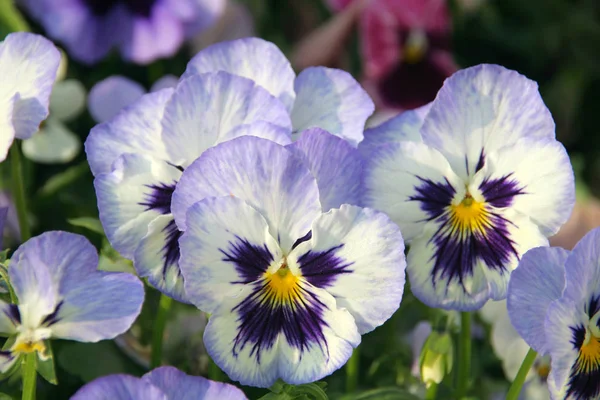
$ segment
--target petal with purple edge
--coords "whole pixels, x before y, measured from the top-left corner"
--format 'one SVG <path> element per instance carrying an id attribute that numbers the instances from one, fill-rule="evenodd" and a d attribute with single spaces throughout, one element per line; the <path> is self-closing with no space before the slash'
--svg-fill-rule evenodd
<path id="1" fill-rule="evenodd" d="M 288 256 L 288 261 L 297 263 L 303 277 L 313 286 L 324 289 L 336 299 L 338 307 L 346 308 L 354 318 L 361 334 L 369 332 L 384 323 L 398 309 L 403 293 L 406 263 L 404 255 L 404 243 L 399 229 L 384 213 L 343 204 L 340 209 L 334 209 L 318 218 L 313 222 L 311 239 L 298 245 Z"/>
<path id="2" fill-rule="evenodd" d="M 147 233 L 150 222 L 160 215 L 170 214 L 171 197 L 177 182 L 181 175 L 181 170 L 163 161 L 137 154 L 124 154 L 116 161 L 112 172 L 98 175 L 94 182 L 98 203 L 99 215 L 106 234 L 113 247 L 125 257 L 131 259 L 140 241 Z"/>
<path id="3" fill-rule="evenodd" d="M 0 43 L 0 75 L 2 79 L 2 84 L 0 88 L 0 98 L 3 104 L 14 98 L 12 117 L 15 138 L 26 139 L 30 137 L 37 131 L 40 124 L 48 115 L 49 100 L 60 60 L 60 53 L 53 44 L 42 36 L 29 33 L 18 32 L 9 34 L 4 41 Z"/>
<path id="4" fill-rule="evenodd" d="M 247 399 L 244 393 L 238 388 L 230 384 L 212 381 L 200 376 L 191 376 L 173 367 L 166 366 L 154 369 L 142 377 L 142 381 L 145 381 L 155 386 L 165 393 L 170 400 L 209 400 L 214 399 L 243 400 Z"/>
<path id="5" fill-rule="evenodd" d="M 270 235 L 267 222 L 258 211 L 239 198 L 227 196 L 207 198 L 193 205 L 188 211 L 188 224 L 187 229 L 179 241 L 181 251 L 180 266 L 185 279 L 185 290 L 190 301 L 203 311 L 210 313 L 215 311 L 224 298 L 235 297 L 242 291 L 244 285 L 260 278 L 271 264 L 278 261 L 283 255 L 275 239 Z"/>
<path id="6" fill-rule="evenodd" d="M 209 74 L 193 75 L 180 82 L 171 98 L 167 103 L 162 123 L 163 131 L 162 135 L 170 160 L 177 165 L 187 167 L 207 149 L 222 141 L 236 126 L 262 121 L 289 128 L 290 124 L 289 116 L 281 103 L 264 89 L 248 79 L 222 72 Z"/>
<path id="7" fill-rule="evenodd" d="M 19 309 L 17 305 L 13 304 L 6 303 L 0 300 L 0 333 L 6 335 L 12 334 L 16 332 L 16 328 L 20 323 L 20 314 Z"/>
<path id="8" fill-rule="evenodd" d="M 566 261 L 566 288 L 563 296 L 577 304 L 586 303 L 591 299 L 597 299 L 600 305 L 600 269 L 598 266 L 598 260 L 600 260 L 600 228 L 596 228 L 589 232 L 579 241 L 570 254 Z"/>
<path id="9" fill-rule="evenodd" d="M 128 78 L 117 75 L 113 75 L 95 84 L 90 91 L 88 99 L 88 105 L 89 111 L 93 118 L 99 123 L 107 121 L 113 118 L 124 108 L 132 104 L 144 95 L 146 91 L 140 84 Z"/>
<path id="10" fill-rule="evenodd" d="M 14 364 L 18 359 L 18 357 L 14 355 L 11 351 L 4 351 L 0 350 L 0 373 L 4 373 L 8 371 Z"/>
<path id="11" fill-rule="evenodd" d="M 321 128 L 346 140 L 355 147 L 362 140 L 366 120 L 374 112 L 374 104 L 368 95 L 360 85 L 350 74 L 345 71 L 321 67 L 310 67 L 300 73 L 294 83 L 296 98 L 291 114 L 293 128 L 296 133 L 306 129 L 316 127 Z"/>
<path id="12" fill-rule="evenodd" d="M 313 128 L 302 132 L 299 140 L 287 147 L 295 155 L 303 159 L 316 179 L 318 185 L 321 204 L 324 212 L 332 208 L 337 208 L 344 204 L 359 205 L 362 192 L 361 181 L 363 169 L 363 162 L 358 151 L 345 141 L 319 128 Z"/>
<path id="13" fill-rule="evenodd" d="M 285 105 L 287 111 L 291 111 L 295 96 L 294 87 L 295 74 L 289 62 L 284 55 L 274 44 L 258 38 L 245 38 L 232 41 L 217 43 L 201 51 L 189 62 L 183 77 L 187 77 L 191 75 L 210 72 L 223 71 L 252 80 L 276 97 Z"/>
<path id="14" fill-rule="evenodd" d="M 250 124 L 239 125 L 220 138 L 217 144 L 243 136 L 252 136 L 270 140 L 271 141 L 281 145 L 287 145 L 291 143 L 291 133 L 289 129 L 267 122 L 262 121 L 258 121 Z"/>
<path id="15" fill-rule="evenodd" d="M 161 135 L 162 130 L 161 121 L 164 113 L 165 105 L 173 93 L 173 89 L 165 89 L 160 91 L 144 95 L 136 102 L 124 110 L 111 121 L 97 125 L 91 131 L 85 143 L 85 149 L 92 173 L 96 175 L 112 171 L 112 166 L 115 160 L 125 153 L 141 153 L 167 161 L 174 161 L 169 159 Z"/>
<path id="16" fill-rule="evenodd" d="M 102 377 L 88 383 L 79 389 L 71 398 L 71 400 L 145 400 L 170 400 L 165 393 L 155 386 L 148 383 L 142 379 L 127 375 L 111 375 Z"/>
<path id="17" fill-rule="evenodd" d="M 426 118 L 421 131 L 424 142 L 436 148 L 446 156 L 455 172 L 464 179 L 475 174 L 487 155 L 525 136 L 555 138 L 555 126 L 549 111 L 543 102 L 536 83 L 515 72 L 496 65 L 483 64 L 459 71 L 447 79 L 437 96 Z"/>
<path id="18" fill-rule="evenodd" d="M 182 233 L 177 227 L 171 214 L 161 215 L 152 220 L 148 226 L 146 235 L 141 240 L 134 253 L 134 266 L 139 276 L 147 278 L 150 283 L 160 291 L 181 302 L 187 302 L 183 284 L 183 278 L 178 264 L 180 253 L 178 241 Z"/>
<path id="19" fill-rule="evenodd" d="M 249 136 L 245 136 L 221 144 L 208 150 L 185 171 L 177 186 L 173 196 L 172 210 L 179 229 L 186 230 L 185 214 L 190 206 L 203 198 L 219 196 L 233 196 L 243 200 L 256 209 L 267 220 L 271 235 L 278 240 L 283 251 L 289 251 L 297 239 L 305 235 L 310 229 L 312 222 L 320 213 L 321 208 L 318 189 L 316 181 L 301 159 L 294 156 L 284 147 L 267 140 Z"/>
<path id="20" fill-rule="evenodd" d="M 525 253 L 521 259 L 517 269 L 512 272 L 508 286 L 507 303 L 510 320 L 517 331 L 534 350 L 543 355 L 547 353 L 549 349 L 546 343 L 544 323 L 549 305 L 553 301 L 561 297 L 565 284 L 565 263 L 569 252 L 560 248 L 534 248 Z"/>
<path id="21" fill-rule="evenodd" d="M 16 96 L 12 96 L 11 98 L 0 98 L 0 131 L 2 131 L 2 135 L 0 135 L 0 162 L 4 161 L 14 140 L 15 132 L 12 119 L 14 104 L 16 100 Z"/>

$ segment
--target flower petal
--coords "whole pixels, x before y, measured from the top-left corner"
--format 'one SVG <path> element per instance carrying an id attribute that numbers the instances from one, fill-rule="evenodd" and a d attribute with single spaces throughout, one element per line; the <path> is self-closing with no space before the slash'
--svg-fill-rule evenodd
<path id="1" fill-rule="evenodd" d="M 332 208 L 337 208 L 344 204 L 350 204 L 359 205 L 362 193 L 361 180 L 363 169 L 363 162 L 358 151 L 347 142 L 319 128 L 313 128 L 302 132 L 299 139 L 287 148 L 295 155 L 304 160 L 309 169 L 315 177 L 319 188 L 320 200 L 324 212 Z"/>
<path id="2" fill-rule="evenodd" d="M 162 77 L 155 82 L 152 86 L 150 90 L 152 92 L 158 91 L 163 89 L 174 88 L 176 87 L 180 79 L 176 76 L 171 74 L 167 74 Z"/>
<path id="3" fill-rule="evenodd" d="M 0 350 L 0 373 L 4 373 L 8 371 L 14 364 L 19 358 L 19 357 L 14 355 L 11 351 L 4 351 Z"/>
<path id="4" fill-rule="evenodd" d="M 88 105 L 89 111 L 93 118 L 99 123 L 110 120 L 116 116 L 121 110 L 135 102 L 147 92 L 141 84 L 123 76 L 115 75 L 107 78 L 95 84 L 90 91 L 88 101 Z"/>
<path id="5" fill-rule="evenodd" d="M 39 163 L 48 164 L 58 164 L 67 163 L 73 160 L 78 154 L 81 147 L 81 143 L 78 136 L 71 131 L 57 119 L 50 117 L 46 122 L 43 129 L 39 131 L 32 137 L 24 141 L 22 147 L 23 153 L 31 160 Z"/>
<path id="6" fill-rule="evenodd" d="M 219 71 L 223 71 L 249 79 L 264 88 L 283 103 L 287 111 L 291 111 L 295 96 L 294 87 L 295 75 L 289 62 L 283 54 L 274 44 L 258 38 L 245 38 L 232 41 L 217 43 L 201 51 L 189 62 L 183 78 L 196 74 Z"/>
<path id="7" fill-rule="evenodd" d="M 506 297 L 507 286 L 510 272 L 515 268 L 521 255 L 531 248 L 548 245 L 547 239 L 540 233 L 538 228 L 526 217 L 510 211 L 501 212 L 497 209 L 490 217 L 490 228 L 467 237 L 457 236 L 453 233 L 446 233 L 440 224 L 445 222 L 433 221 L 426 225 L 422 236 L 412 242 L 407 261 L 407 271 L 410 279 L 411 289 L 417 298 L 429 306 L 464 311 L 471 311 L 481 308 L 488 299 L 500 300 Z"/>
<path id="8" fill-rule="evenodd" d="M 98 203 L 99 215 L 107 237 L 114 248 L 126 258 L 132 259 L 135 250 L 142 239 L 147 233 L 150 222 L 160 215 L 170 214 L 171 196 L 177 182 L 181 175 L 181 171 L 168 163 L 151 157 L 138 154 L 124 154 L 116 161 L 112 172 L 98 175 L 94 182 Z"/>
<path id="9" fill-rule="evenodd" d="M 54 85 L 50 99 L 50 112 L 52 116 L 62 121 L 69 121 L 77 117 L 84 110 L 86 102 L 86 90 L 83 84 L 79 81 L 75 79 L 66 79 L 68 80 L 59 81 Z"/>
<path id="10" fill-rule="evenodd" d="M 360 85 L 350 74 L 344 71 L 322 67 L 309 67 L 300 73 L 294 83 L 296 98 L 291 114 L 293 130 L 296 132 L 315 127 L 321 128 L 346 140 L 355 147 L 362 140 L 366 120 L 374 112 L 374 104 L 368 95 Z"/>
<path id="11" fill-rule="evenodd" d="M 193 75 L 179 83 L 171 99 L 167 102 L 163 122 L 163 138 L 170 158 L 174 164 L 187 167 L 207 149 L 223 141 L 233 129 L 240 125 L 261 121 L 268 122 L 288 129 L 290 125 L 289 116 L 281 103 L 266 91 L 249 80 L 223 72 L 209 74 Z"/>
<path id="12" fill-rule="evenodd" d="M 486 155 L 495 151 L 507 144 L 512 143 L 525 136 L 532 136 L 551 139 L 555 137 L 555 126 L 549 111 L 543 102 L 536 83 L 515 72 L 496 65 L 483 64 L 459 71 L 447 79 L 432 105 L 421 131 L 424 142 L 436 148 L 446 156 L 455 172 L 464 179 L 476 173 Z"/>
<path id="13" fill-rule="evenodd" d="M 549 351 L 546 342 L 544 324 L 548 308 L 551 302 L 561 297 L 565 284 L 565 263 L 570 252 L 557 247 L 555 248 L 534 248 L 525 253 L 520 261 L 517 269 L 512 272 L 508 287 L 507 304 L 510 320 L 517 331 L 534 350 L 543 355 Z"/>
<path id="14" fill-rule="evenodd" d="M 171 400 L 199 400 L 204 399 L 208 400 L 213 399 L 242 400 L 248 399 L 241 390 L 234 386 L 226 383 L 212 381 L 200 376 L 191 376 L 173 367 L 165 366 L 153 370 L 143 376 L 141 380 L 147 382 L 160 389 Z"/>
<path id="15" fill-rule="evenodd" d="M 501 200 L 503 208 L 508 205 L 525 215 L 529 216 L 545 236 L 551 236 L 557 233 L 558 229 L 565 223 L 571 214 L 575 201 L 575 189 L 573 172 L 567 152 L 561 144 L 553 139 L 537 138 L 523 138 L 511 146 L 507 146 L 496 152 L 490 153 L 486 160 L 486 164 L 474 179 L 475 183 L 483 181 L 490 182 L 496 180 L 510 180 L 516 183 L 521 194 L 508 199 L 509 193 L 498 193 L 494 196 Z M 487 184 L 482 182 L 483 187 Z"/>
<path id="16" fill-rule="evenodd" d="M 14 104 L 18 97 L 14 96 L 7 99 L 2 98 L 0 101 L 0 131 L 2 131 L 2 135 L 0 135 L 0 162 L 4 161 L 14 140 L 15 134 L 15 129 L 12 121 Z"/>
<path id="17" fill-rule="evenodd" d="M 404 288 L 406 263 L 404 255 L 404 245 L 399 228 L 384 214 L 370 209 L 364 209 L 354 206 L 342 205 L 340 209 L 334 209 L 315 220 L 312 227 L 312 238 L 296 247 L 288 257 L 288 262 L 296 261 L 303 276 L 311 285 L 327 290 L 335 298 L 338 306 L 347 309 L 356 321 L 360 333 L 364 334 L 383 324 L 399 307 Z"/>
<path id="18" fill-rule="evenodd" d="M 118 115 L 111 121 L 97 125 L 91 131 L 85 143 L 85 148 L 89 164 L 94 175 L 112 171 L 112 164 L 122 153 L 141 153 L 167 161 L 174 161 L 169 159 L 161 135 L 162 129 L 161 122 L 164 112 L 165 105 L 173 93 L 173 89 L 167 89 L 145 95 Z"/>
<path id="19" fill-rule="evenodd" d="M 286 148 L 270 141 L 254 137 L 246 136 L 226 142 L 208 150 L 185 171 L 173 195 L 172 210 L 178 226 L 182 231 L 186 228 L 185 214 L 190 206 L 203 198 L 219 196 L 233 196 L 241 199 L 258 210 L 268 223 L 271 235 L 278 240 L 283 251 L 289 251 L 296 240 L 304 236 L 310 229 L 311 223 L 320 213 L 319 194 L 316 181 L 300 159 L 293 156 Z"/>
<path id="20" fill-rule="evenodd" d="M 595 228 L 584 236 L 574 248 L 570 254 L 566 261 L 566 287 L 563 296 L 567 299 L 572 301 L 576 304 L 582 305 L 595 298 L 600 299 L 600 268 L 598 268 L 598 261 L 600 258 L 600 228 Z"/>
<path id="21" fill-rule="evenodd" d="M 10 34 L 0 44 L 0 75 L 2 79 L 2 84 L 0 88 L 0 97 L 3 103 L 16 96 L 13 108 L 12 120 L 15 136 L 20 139 L 26 139 L 30 137 L 37 131 L 40 124 L 48 115 L 49 99 L 60 61 L 60 53 L 53 44 L 42 36 L 28 33 L 19 32 Z"/>
<path id="22" fill-rule="evenodd" d="M 70 400 L 104 400 L 108 399 L 115 400 L 170 400 L 168 396 L 157 387 L 146 382 L 142 379 L 127 375 L 110 375 L 95 379 L 94 381 L 88 383 L 79 389 Z"/>
<path id="23" fill-rule="evenodd" d="M 9 335 L 16 332 L 16 328 L 20 323 L 20 314 L 19 309 L 17 305 L 13 304 L 6 303 L 0 300 L 0 333 L 5 335 Z"/>

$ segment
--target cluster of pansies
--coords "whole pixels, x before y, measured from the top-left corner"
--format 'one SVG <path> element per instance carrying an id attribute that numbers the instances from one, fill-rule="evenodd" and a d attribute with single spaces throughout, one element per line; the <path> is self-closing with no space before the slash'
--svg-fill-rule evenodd
<path id="1" fill-rule="evenodd" d="M 94 181 L 100 220 L 111 246 L 132 263 L 137 274 L 99 271 L 97 250 L 83 236 L 54 230 L 27 240 L 0 267 L 7 266 L 10 302 L 0 301 L 0 332 L 9 338 L 0 354 L 0 373 L 17 367 L 28 358 L 46 359 L 51 338 L 90 342 L 114 338 L 130 329 L 145 302 L 142 279 L 168 297 L 189 304 L 210 315 L 203 339 L 210 358 L 230 379 L 245 385 L 267 388 L 282 380 L 288 384 L 312 383 L 331 374 L 347 362 L 365 334 L 384 324 L 400 307 L 407 271 L 413 295 L 430 307 L 466 312 L 481 309 L 488 301 L 507 299 L 508 315 L 518 334 L 538 353 L 551 356 L 548 389 L 553 399 L 598 399 L 600 387 L 600 232 L 591 232 L 572 252 L 548 247 L 548 240 L 569 217 L 574 203 L 574 175 L 565 149 L 555 138 L 555 125 L 533 81 L 498 65 L 482 65 L 460 70 L 447 79 L 432 102 L 365 131 L 366 120 L 375 111 L 373 101 L 348 72 L 313 66 L 296 75 L 283 53 L 273 44 L 254 37 L 211 45 L 192 58 L 181 78 L 168 77 L 149 92 L 122 77 L 110 77 L 90 91 L 90 112 L 97 121 L 84 144 Z M 206 6 L 216 12 L 218 2 L 155 2 L 71 0 L 65 10 L 44 7 L 45 1 L 28 0 L 40 21 L 52 20 L 50 35 L 64 41 L 83 61 L 94 62 L 115 45 L 128 57 L 141 63 L 173 52 L 179 44 L 157 39 L 152 21 L 170 21 L 174 38 L 193 28 L 187 13 Z M 15 139 L 30 139 L 47 117 L 60 56 L 53 44 L 36 34 L 11 34 L 0 45 L 0 152 L 3 161 Z M 172 367 L 160 367 L 139 378 L 127 375 L 105 376 L 82 387 L 72 399 L 115 399 L 246 398 L 239 388 L 187 375 Z M 421 71 L 426 60 L 420 30 L 404 30 L 405 60 Z M 94 31 L 93 43 L 69 42 L 83 23 Z M 446 370 L 420 368 L 428 382 L 440 383 Z M 80 25 L 58 24 L 64 11 L 78 14 Z M 136 21 L 108 35 L 107 27 L 129 18 Z M 153 54 L 139 53 L 139 42 L 154 40 Z M 446 29 L 433 21 L 423 22 L 422 29 Z M 8 211 L 1 208 L 0 229 Z M 420 359 L 438 361 L 438 353 Z"/>

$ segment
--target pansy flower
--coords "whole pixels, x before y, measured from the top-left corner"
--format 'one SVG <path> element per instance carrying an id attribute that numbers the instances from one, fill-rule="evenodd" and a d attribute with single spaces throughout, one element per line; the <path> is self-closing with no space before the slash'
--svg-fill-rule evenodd
<path id="1" fill-rule="evenodd" d="M 267 90 L 284 104 L 290 116 L 294 135 L 306 129 L 317 127 L 343 138 L 355 146 L 363 139 L 365 121 L 374 111 L 373 103 L 367 94 L 348 72 L 322 67 L 309 67 L 296 76 L 289 62 L 280 50 L 273 44 L 258 38 L 247 38 L 215 44 L 201 51 L 191 60 L 183 77 L 201 73 L 223 71 L 250 79 Z"/>
<path id="2" fill-rule="evenodd" d="M 0 45 L 0 161 L 4 160 L 14 139 L 28 139 L 37 131 L 40 124 L 48 115 L 49 100 L 53 84 L 55 80 L 60 61 L 60 53 L 52 43 L 41 36 L 28 33 L 14 33 L 8 35 Z"/>
<path id="3" fill-rule="evenodd" d="M 226 0 L 65 0 L 61 1 L 49 0 L 25 0 L 23 3 L 30 15 L 44 27 L 48 36 L 63 43 L 72 58 L 87 64 L 93 64 L 103 59 L 111 49 L 118 47 L 123 58 L 138 64 L 147 64 L 159 58 L 173 56 L 181 46 L 185 39 L 212 25 L 220 16 L 225 6 Z"/>
<path id="4" fill-rule="evenodd" d="M 566 151 L 555 139 L 555 126 L 549 111 L 544 104 L 534 82 L 517 73 L 496 65 L 478 65 L 458 72 L 448 79 L 425 115 L 418 135 L 398 129 L 397 136 L 405 139 L 375 147 L 368 158 L 364 181 L 366 189 L 365 205 L 384 211 L 401 227 L 404 238 L 411 244 L 408 259 L 408 272 L 413 293 L 428 306 L 460 310 L 477 310 L 489 299 L 499 300 L 505 298 L 509 276 L 524 252 L 533 247 L 547 246 L 547 237 L 553 235 L 568 218 L 574 203 L 573 174 Z M 393 120 L 383 125 L 381 129 L 393 124 Z"/>
<path id="5" fill-rule="evenodd" d="M 178 240 L 180 233 L 171 215 L 171 196 L 182 173 L 196 158 L 213 145 L 246 134 L 258 135 L 283 144 L 290 143 L 290 122 L 288 113 L 281 102 L 250 80 L 223 72 L 207 74 L 196 74 L 181 80 L 176 88 L 168 88 L 147 94 L 123 110 L 114 118 L 93 128 L 85 144 L 88 161 L 95 178 L 94 183 L 98 200 L 99 215 L 109 241 L 122 256 L 133 260 L 137 272 L 160 290 L 178 300 L 185 301 L 182 278 L 177 263 L 179 256 Z"/>
<path id="6" fill-rule="evenodd" d="M 532 249 L 524 255 L 517 269 L 513 272 L 509 283 L 507 303 L 510 319 L 515 328 L 527 343 L 540 354 L 550 354 L 551 366 L 548 384 L 552 399 L 591 400 L 600 398 L 600 276 L 600 229 L 596 228 L 587 234 L 575 247 L 571 252 L 558 248 L 542 248 Z"/>
<path id="7" fill-rule="evenodd" d="M 257 137 L 241 137 L 209 149 L 186 169 L 173 194 L 172 210 L 178 227 L 185 231 L 180 240 L 181 255 L 180 264 L 189 300 L 201 310 L 211 314 L 204 336 L 207 351 L 216 364 L 232 379 L 251 386 L 269 387 L 279 378 L 290 384 L 308 383 L 320 379 L 341 367 L 348 359 L 364 334 L 382 324 L 397 310 L 403 293 L 405 261 L 403 240 L 399 229 L 384 213 L 345 204 L 323 213 L 322 200 L 330 197 L 337 188 L 318 182 L 329 182 L 329 171 L 339 171 L 336 161 L 329 158 L 332 148 L 319 141 L 333 140 L 344 141 L 320 130 L 304 136 L 297 142 L 287 147 Z M 307 156 L 297 157 L 299 147 L 312 148 Z"/>
<path id="8" fill-rule="evenodd" d="M 190 376 L 173 367 L 161 367 L 151 371 L 140 378 L 128 375 L 110 375 L 99 378 L 85 385 L 73 396 L 70 400 L 102 400 L 106 399 L 117 400 L 180 400 L 184 399 L 205 400 L 243 400 L 248 399 L 241 390 L 232 385 L 224 383 L 211 381 L 200 376 Z"/>
<path id="9" fill-rule="evenodd" d="M 14 337 L 14 342 L 8 350 L 0 351 L 0 372 L 4 372 L 23 354 L 36 352 L 42 359 L 46 357 L 45 340 L 58 338 L 86 342 L 93 342 L 113 338 L 129 329 L 139 313 L 144 299 L 144 289 L 139 279 L 130 274 L 97 271 L 98 257 L 96 250 L 83 236 L 65 232 L 51 231 L 30 239 L 19 247 L 12 256 L 8 271 L 10 280 L 19 304 L 7 304 L 0 300 L 0 333 Z"/>

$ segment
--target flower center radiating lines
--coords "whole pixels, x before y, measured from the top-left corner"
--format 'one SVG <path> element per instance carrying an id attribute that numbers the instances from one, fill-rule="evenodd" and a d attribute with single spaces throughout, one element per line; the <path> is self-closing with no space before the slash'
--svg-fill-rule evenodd
<path id="1" fill-rule="evenodd" d="M 571 327 L 572 337 L 571 343 L 577 352 L 577 357 L 575 362 L 571 368 L 568 386 L 567 397 L 571 396 L 575 399 L 586 399 L 595 398 L 600 395 L 600 329 L 599 325 L 600 315 L 600 297 L 593 296 L 590 300 L 585 310 L 590 319 L 587 327 L 582 324 L 575 327 Z"/>
<path id="2" fill-rule="evenodd" d="M 489 212 L 486 209 L 484 203 L 475 201 L 468 192 L 464 199 L 457 205 L 450 205 L 450 223 L 457 234 L 463 235 L 475 232 L 485 234 L 486 229 L 489 229 L 491 225 Z"/>
<path id="3" fill-rule="evenodd" d="M 275 273 L 265 272 L 264 277 L 267 282 L 265 289 L 265 300 L 273 304 L 284 304 L 293 307 L 296 302 L 298 302 L 300 295 L 300 291 L 299 284 L 300 278 L 292 273 L 285 262 L 283 264 Z"/>

